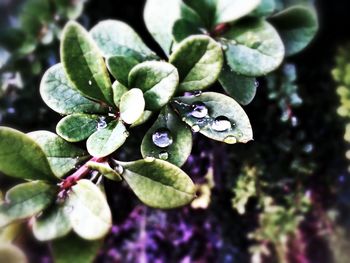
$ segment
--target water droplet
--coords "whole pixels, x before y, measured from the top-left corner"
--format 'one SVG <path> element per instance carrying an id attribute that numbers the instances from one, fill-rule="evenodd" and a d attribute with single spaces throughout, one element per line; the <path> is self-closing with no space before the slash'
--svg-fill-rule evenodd
<path id="1" fill-rule="evenodd" d="M 229 47 L 225 44 L 223 45 L 222 46 L 223 51 L 226 51 L 228 48 Z"/>
<path id="2" fill-rule="evenodd" d="M 122 175 L 124 173 L 124 169 L 123 166 L 122 166 L 118 164 L 117 164 L 115 168 L 113 169 L 120 175 Z"/>
<path id="3" fill-rule="evenodd" d="M 297 118 L 298 117 L 293 116 L 291 119 L 292 126 L 295 127 L 299 124 L 299 122 Z"/>
<path id="4" fill-rule="evenodd" d="M 193 125 L 191 128 L 193 132 L 199 132 L 200 130 L 200 129 L 199 125 Z"/>
<path id="5" fill-rule="evenodd" d="M 97 128 L 98 130 L 103 129 L 107 127 L 107 124 L 105 120 L 105 117 L 100 117 L 98 121 Z"/>
<path id="6" fill-rule="evenodd" d="M 196 97 L 197 97 L 201 95 L 202 93 L 202 91 L 195 91 L 191 94 Z"/>
<path id="7" fill-rule="evenodd" d="M 150 156 L 148 156 L 144 158 L 145 162 L 151 163 L 152 162 L 156 159 L 155 158 Z"/>
<path id="8" fill-rule="evenodd" d="M 169 153 L 165 151 L 163 151 L 159 153 L 159 159 L 163 160 L 167 160 L 169 157 Z"/>
<path id="9" fill-rule="evenodd" d="M 224 140 L 225 143 L 229 144 L 233 144 L 237 143 L 237 139 L 235 137 L 230 135 L 231 136 L 227 136 Z"/>
<path id="10" fill-rule="evenodd" d="M 212 125 L 212 128 L 213 130 L 221 132 L 221 131 L 225 131 L 231 128 L 232 126 L 230 121 L 227 117 L 223 116 L 219 116 L 217 117 L 216 117 Z"/>
<path id="11" fill-rule="evenodd" d="M 92 81 L 90 80 L 89 79 L 88 83 L 91 87 L 92 84 Z"/>
<path id="12" fill-rule="evenodd" d="M 124 131 L 123 133 L 125 137 L 128 137 L 130 135 L 129 131 Z"/>
<path id="13" fill-rule="evenodd" d="M 202 102 L 195 102 L 190 106 L 192 107 L 191 116 L 192 116 L 196 118 L 204 118 L 208 113 L 208 109 L 204 103 Z"/>
<path id="14" fill-rule="evenodd" d="M 259 83 L 258 80 L 255 80 L 254 84 L 255 88 L 258 88 L 259 87 Z"/>
<path id="15" fill-rule="evenodd" d="M 173 140 L 169 130 L 165 128 L 163 128 L 156 130 L 152 135 L 152 140 L 155 145 L 161 148 L 165 148 L 169 146 L 173 143 Z"/>

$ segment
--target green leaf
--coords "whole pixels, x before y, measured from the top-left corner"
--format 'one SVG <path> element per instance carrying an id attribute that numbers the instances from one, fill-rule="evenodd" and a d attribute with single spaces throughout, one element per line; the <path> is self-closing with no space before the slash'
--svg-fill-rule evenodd
<path id="1" fill-rule="evenodd" d="M 105 236 L 110 230 L 112 223 L 112 217 L 110 209 L 104 195 L 98 187 L 90 181 L 85 179 L 83 179 L 78 181 L 76 185 L 74 185 L 68 197 L 67 204 L 70 210 L 68 214 L 73 230 L 81 237 L 88 240 L 96 240 Z"/>
<path id="2" fill-rule="evenodd" d="M 0 127 L 0 171 L 9 176 L 30 180 L 56 180 L 50 168 L 50 166 L 43 151 L 36 142 L 23 133 L 13 129 L 5 127 Z"/>
<path id="3" fill-rule="evenodd" d="M 187 20 L 183 19 L 180 19 L 175 22 L 172 33 L 176 42 L 180 42 L 189 36 L 193 35 L 197 35 L 202 33 L 199 27 L 191 22 Z"/>
<path id="4" fill-rule="evenodd" d="M 318 28 L 318 20 L 316 12 L 312 7 L 297 5 L 284 10 L 271 17 L 271 23 L 275 26 L 281 37 L 285 45 L 287 56 L 293 55 L 299 52 L 305 48 L 312 40 L 315 36 L 317 32 Z"/>
<path id="5" fill-rule="evenodd" d="M 217 0 L 216 18 L 215 21 L 216 24 L 225 23 L 231 22 L 239 19 L 247 15 L 253 11 L 260 3 L 260 0 L 243 0 L 245 1 L 239 0 Z"/>
<path id="6" fill-rule="evenodd" d="M 143 139 L 141 146 L 141 152 L 143 157 L 153 157 L 165 160 L 179 167 L 185 163 L 191 152 L 192 148 L 192 133 L 188 126 L 180 120 L 172 110 L 168 107 L 164 107 L 157 119 L 150 129 L 148 130 Z"/>
<path id="7" fill-rule="evenodd" d="M 121 181 L 122 179 L 120 175 L 113 169 L 110 166 L 107 162 L 105 163 L 101 163 L 90 161 L 85 164 L 90 168 L 99 172 L 104 176 L 111 180 L 116 181 Z"/>
<path id="8" fill-rule="evenodd" d="M 182 0 L 147 0 L 144 10 L 144 19 L 148 30 L 164 51 L 166 55 L 169 55 L 173 43 L 172 32 L 175 21 L 179 19 L 181 15 L 180 7 L 181 7 Z"/>
<path id="9" fill-rule="evenodd" d="M 123 22 L 115 20 L 106 20 L 99 23 L 91 29 L 90 33 L 100 49 L 104 57 L 117 56 L 127 56 L 125 57 L 135 56 L 139 60 L 143 60 L 148 57 L 154 57 L 155 55 L 143 42 L 137 33 L 127 24 Z"/>
<path id="10" fill-rule="evenodd" d="M 50 208 L 44 211 L 43 214 L 36 218 L 33 224 L 33 233 L 36 239 L 40 241 L 47 241 L 59 238 L 65 236 L 70 232 L 72 228 L 67 214 L 68 208 L 65 204 L 55 204 Z"/>
<path id="11" fill-rule="evenodd" d="M 198 96 L 178 97 L 171 103 L 175 110 L 180 116 L 184 122 L 191 126 L 194 132 L 198 132 L 212 139 L 230 144 L 238 142 L 245 143 L 253 139 L 252 128 L 248 117 L 242 108 L 234 99 L 222 94 L 211 92 L 206 92 Z"/>
<path id="12" fill-rule="evenodd" d="M 252 77 L 248 77 L 238 74 L 231 70 L 229 66 L 225 65 L 222 70 L 219 79 L 220 84 L 221 84 L 226 92 L 233 98 L 238 102 L 243 105 L 248 105 L 254 98 L 256 94 L 257 87 L 257 83 L 256 79 Z"/>
<path id="13" fill-rule="evenodd" d="M 47 158 L 53 172 L 58 178 L 61 178 L 74 169 L 79 162 L 88 156 L 87 152 L 79 148 L 74 145 L 67 142 L 55 134 L 47 131 L 36 131 L 28 134 L 28 136 L 34 140 L 43 150 Z"/>
<path id="14" fill-rule="evenodd" d="M 132 124 L 138 120 L 142 115 L 144 111 L 145 107 L 145 102 L 142 91 L 140 89 L 134 88 L 127 92 L 121 97 L 120 104 L 120 116 L 123 121 L 128 124 Z"/>
<path id="15" fill-rule="evenodd" d="M 261 0 L 261 1 L 258 7 L 252 12 L 252 16 L 262 17 L 266 17 L 270 15 L 277 9 L 277 5 L 275 0 Z"/>
<path id="16" fill-rule="evenodd" d="M 97 255 L 100 248 L 102 244 L 102 240 L 90 241 L 84 240 L 78 237 L 74 234 L 70 234 L 70 235 L 60 239 L 53 241 L 52 246 L 52 250 L 54 261 L 56 263 L 93 263 L 95 258 Z"/>
<path id="17" fill-rule="evenodd" d="M 140 200 L 147 205 L 156 208 L 167 209 L 179 207 L 187 204 L 193 200 L 195 196 L 195 187 L 189 176 L 176 166 L 165 161 L 152 158 L 146 158 L 145 160 L 141 160 L 125 163 L 119 163 L 123 166 L 125 170 L 122 176 Z"/>
<path id="18" fill-rule="evenodd" d="M 223 60 L 223 56 L 220 45 L 210 37 L 197 35 L 189 37 L 181 42 L 171 56 L 169 60 L 178 70 L 180 78 L 179 92 L 189 91 L 202 90 L 208 87 L 216 81 L 222 68 Z"/>
<path id="19" fill-rule="evenodd" d="M 122 122 L 118 121 L 112 121 L 107 127 L 99 130 L 92 134 L 87 141 L 87 149 L 90 154 L 95 157 L 104 157 L 111 154 L 124 144 L 125 141 L 129 134 L 126 129 Z"/>
<path id="20" fill-rule="evenodd" d="M 41 81 L 40 88 L 40 93 L 42 98 L 47 105 L 53 110 L 61 114 L 66 115 L 74 113 L 101 113 L 106 112 L 106 108 L 102 107 L 102 105 L 98 103 L 92 101 L 82 96 L 69 82 L 64 72 L 62 64 L 56 64 L 47 70 L 43 77 Z"/>
<path id="21" fill-rule="evenodd" d="M 143 124 L 151 118 L 153 114 L 153 112 L 149 111 L 145 110 L 147 111 L 144 111 L 140 118 L 130 126 L 132 128 Z"/>
<path id="22" fill-rule="evenodd" d="M 113 84 L 112 86 L 113 92 L 113 97 L 114 103 L 118 108 L 120 103 L 121 98 L 128 90 L 129 89 L 122 84 L 116 80 Z"/>
<path id="23" fill-rule="evenodd" d="M 86 139 L 97 130 L 98 124 L 102 117 L 96 115 L 84 114 L 80 114 L 78 113 L 67 116 L 60 120 L 56 127 L 57 134 L 67 141 L 70 142 L 77 142 L 82 141 Z"/>
<path id="24" fill-rule="evenodd" d="M 144 94 L 144 98 L 146 103 L 146 109 L 151 111 L 158 110 L 168 103 L 168 102 L 174 94 L 179 82 L 179 77 L 177 69 L 172 65 L 168 63 L 164 62 L 154 61 L 149 61 L 136 65 L 131 71 L 129 75 L 129 88 L 138 88 L 142 90 Z"/>
<path id="25" fill-rule="evenodd" d="M 62 34 L 61 49 L 61 58 L 67 77 L 77 90 L 78 90 L 85 96 L 92 99 L 106 102 L 111 105 L 113 105 L 111 84 L 106 66 L 98 48 L 91 37 L 85 29 L 76 22 L 70 21 L 65 27 Z"/>
<path id="26" fill-rule="evenodd" d="M 276 30 L 268 23 L 262 20 L 249 19 L 240 22 L 236 24 L 222 37 L 228 40 L 222 40 L 223 48 L 224 49 L 228 65 L 237 73 L 247 76 L 262 76 L 276 69 L 281 63 L 284 57 L 284 46 Z"/>
<path id="27" fill-rule="evenodd" d="M 182 2 L 180 8 L 181 15 L 181 19 L 183 19 L 189 22 L 190 22 L 198 27 L 205 27 L 204 23 L 202 19 L 196 11 L 187 4 L 184 3 L 186 2 Z M 193 3 L 195 3 L 194 1 Z"/>
<path id="28" fill-rule="evenodd" d="M 215 22 L 215 14 L 216 10 L 217 0 L 184 0 L 185 4 L 188 6 L 198 14 L 205 27 L 210 30 L 213 26 Z"/>
<path id="29" fill-rule="evenodd" d="M 76 19 L 82 14 L 85 2 L 87 1 L 83 0 L 78 0 L 73 2 L 69 0 L 57 0 L 55 1 L 56 5 L 58 14 L 62 17 L 65 17 L 70 20 L 74 20 Z"/>
<path id="30" fill-rule="evenodd" d="M 52 203 L 58 190 L 55 186 L 47 184 L 41 181 L 35 181 L 17 185 L 8 191 L 5 198 L 5 202 L 0 205 L 0 227 L 3 227 L 14 221 L 28 218 L 40 212 Z"/>
<path id="31" fill-rule="evenodd" d="M 128 86 L 128 77 L 129 73 L 133 67 L 140 63 L 140 61 L 131 56 L 112 56 L 107 59 L 107 66 L 109 70 L 115 79 L 125 86 Z"/>
<path id="32" fill-rule="evenodd" d="M 24 253 L 17 247 L 11 244 L 0 244 L 0 262 L 13 263 L 26 263 L 28 262 Z"/>

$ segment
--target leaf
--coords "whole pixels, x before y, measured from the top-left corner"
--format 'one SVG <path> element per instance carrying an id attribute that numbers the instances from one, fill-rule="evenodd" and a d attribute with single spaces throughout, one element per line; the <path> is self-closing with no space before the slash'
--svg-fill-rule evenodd
<path id="1" fill-rule="evenodd" d="M 91 99 L 103 101 L 111 105 L 113 105 L 111 84 L 106 66 L 105 65 L 103 58 L 93 40 L 85 29 L 76 22 L 70 21 L 65 27 L 62 33 L 61 48 L 61 60 L 63 64 L 66 75 L 75 88 L 85 96 Z"/>
<path id="2" fill-rule="evenodd" d="M 116 106 L 119 107 L 120 102 L 121 98 L 128 90 L 128 88 L 123 85 L 116 80 L 113 84 L 112 86 L 113 92 L 113 99 Z"/>
<path id="3" fill-rule="evenodd" d="M 173 26 L 175 21 L 179 19 L 181 14 L 180 9 L 182 0 L 147 0 L 144 10 L 144 19 L 148 30 L 164 51 L 166 55 L 169 55 L 173 41 L 172 34 Z"/>
<path id="4" fill-rule="evenodd" d="M 168 103 L 170 99 L 174 94 L 179 82 L 179 76 L 177 70 L 174 66 L 170 64 L 165 62 L 153 61 L 149 61 L 136 65 L 131 71 L 129 75 L 129 88 L 137 88 L 142 90 L 144 94 L 144 98 L 146 103 L 146 109 L 151 111 L 158 110 Z"/>
<path id="5" fill-rule="evenodd" d="M 123 145 L 126 139 L 129 135 L 125 127 L 122 122 L 118 121 L 112 121 L 107 127 L 99 130 L 92 134 L 87 141 L 87 149 L 90 154 L 95 157 L 104 157 L 111 154 L 115 151 L 122 145 Z"/>
<path id="6" fill-rule="evenodd" d="M 24 253 L 17 247 L 11 244 L 0 244 L 0 262 L 13 263 L 26 263 L 28 262 Z"/>
<path id="7" fill-rule="evenodd" d="M 222 41 L 228 65 L 237 73 L 247 76 L 262 76 L 276 69 L 281 63 L 284 57 L 284 47 L 282 41 L 274 28 L 268 23 L 262 20 L 249 19 L 237 23 L 222 37 L 227 39 L 227 41 Z"/>
<path id="8" fill-rule="evenodd" d="M 3 227 L 17 220 L 25 219 L 30 217 L 40 212 L 52 203 L 58 190 L 55 186 L 47 184 L 41 181 L 35 181 L 17 185 L 8 191 L 6 195 L 5 202 L 0 205 L 0 227 Z"/>
<path id="9" fill-rule="evenodd" d="M 312 40 L 315 36 L 317 32 L 318 28 L 318 20 L 316 12 L 313 8 L 300 5 L 296 5 L 286 9 L 274 15 L 271 19 L 271 23 L 275 26 L 281 37 L 285 45 L 287 56 L 293 55 L 299 52 L 305 48 Z"/>
<path id="10" fill-rule="evenodd" d="M 66 115 L 74 113 L 101 113 L 106 112 L 106 108 L 105 108 L 100 104 L 92 101 L 82 96 L 69 82 L 64 72 L 62 64 L 56 64 L 47 70 L 42 78 L 40 86 L 40 93 L 42 98 L 47 105 L 53 110 L 61 114 Z"/>
<path id="11" fill-rule="evenodd" d="M 101 163 L 90 161 L 85 164 L 89 167 L 89 168 L 97 171 L 109 179 L 115 181 L 122 181 L 122 179 L 120 175 L 115 170 L 111 168 L 107 162 L 105 163 Z"/>
<path id="12" fill-rule="evenodd" d="M 172 33 L 176 42 L 180 42 L 186 38 L 191 35 L 197 35 L 202 33 L 197 25 L 187 20 L 183 19 L 180 19 L 175 22 Z"/>
<path id="13" fill-rule="evenodd" d="M 35 238 L 41 241 L 47 241 L 59 238 L 65 236 L 70 232 L 72 228 L 67 214 L 68 207 L 63 204 L 56 204 L 43 212 L 43 214 L 36 218 L 33 224 L 33 231 Z"/>
<path id="14" fill-rule="evenodd" d="M 180 78 L 180 85 L 178 89 L 182 92 L 187 91 L 203 90 L 208 87 L 216 81 L 222 68 L 223 60 L 223 56 L 220 45 L 208 36 L 200 36 L 198 35 L 189 37 L 182 41 L 171 56 L 169 60 L 178 70 Z"/>
<path id="15" fill-rule="evenodd" d="M 126 56 L 124 57 L 136 56 L 137 59 L 141 61 L 148 57 L 154 57 L 155 55 L 143 42 L 137 33 L 127 24 L 121 21 L 115 20 L 106 20 L 99 23 L 91 29 L 90 33 L 93 38 L 100 49 L 104 57 L 117 56 Z"/>
<path id="16" fill-rule="evenodd" d="M 50 168 L 50 166 L 42 149 L 33 140 L 23 133 L 13 129 L 5 127 L 0 127 L 0 171 L 9 176 L 30 180 L 48 180 L 53 181 L 55 178 Z"/>
<path id="17" fill-rule="evenodd" d="M 231 144 L 238 142 L 245 143 L 253 139 L 252 128 L 248 117 L 242 108 L 234 99 L 222 94 L 211 92 L 205 92 L 199 96 L 177 97 L 172 103 L 172 105 L 183 121 L 187 123 L 195 132 L 199 132 L 209 138 Z"/>
<path id="18" fill-rule="evenodd" d="M 72 2 L 69 0 L 57 0 L 55 1 L 56 5 L 58 14 L 59 14 L 63 17 L 67 17 L 67 19 L 72 20 L 74 20 L 78 18 L 82 13 L 84 8 L 85 0 L 79 0 Z"/>
<path id="19" fill-rule="evenodd" d="M 195 187 L 190 177 L 179 168 L 172 164 L 162 160 L 147 158 L 148 159 L 125 163 L 120 163 L 124 168 L 125 170 L 122 176 L 140 200 L 147 205 L 156 208 L 167 209 L 179 207 L 187 204 L 193 200 L 195 196 Z"/>
<path id="20" fill-rule="evenodd" d="M 96 240 L 105 236 L 110 230 L 112 222 L 112 217 L 111 212 L 104 195 L 98 187 L 90 181 L 85 179 L 77 181 L 77 184 L 72 187 L 72 191 L 69 193 L 67 206 L 70 210 L 68 214 L 73 230 L 81 237 L 88 240 Z"/>
<path id="21" fill-rule="evenodd" d="M 73 114 L 65 117 L 59 121 L 56 127 L 57 134 L 67 141 L 70 142 L 77 142 L 82 141 L 86 139 L 97 130 L 99 122 L 102 118 L 97 115 L 83 114 L 76 113 L 78 114 Z"/>
<path id="22" fill-rule="evenodd" d="M 127 92 L 121 97 L 120 104 L 120 116 L 123 121 L 128 124 L 132 124 L 138 120 L 142 115 L 144 111 L 145 107 L 145 102 L 142 91 L 140 89 L 134 88 Z"/>
<path id="23" fill-rule="evenodd" d="M 60 239 L 53 241 L 52 246 L 52 250 L 54 261 L 56 263 L 92 263 L 97 255 L 100 248 L 102 244 L 102 240 L 90 241 L 84 240 L 80 238 L 73 234 Z"/>
<path id="24" fill-rule="evenodd" d="M 234 21 L 239 19 L 247 15 L 253 11 L 260 3 L 261 0 L 243 0 L 245 1 L 239 0 L 217 0 L 216 16 L 215 23 L 215 24 L 226 23 Z"/>
<path id="25" fill-rule="evenodd" d="M 79 162 L 88 156 L 87 152 L 79 148 L 74 145 L 67 142 L 55 134 L 47 131 L 36 131 L 28 134 L 28 136 L 34 140 L 43 150 L 47 158 L 51 168 L 56 177 L 61 178 L 67 174 L 74 169 Z"/>
<path id="26" fill-rule="evenodd" d="M 128 86 L 128 77 L 129 73 L 133 67 L 140 63 L 140 61 L 131 56 L 112 56 L 107 59 L 107 66 L 109 70 L 115 79 L 125 86 Z"/>
<path id="27" fill-rule="evenodd" d="M 130 126 L 130 128 L 132 128 L 143 124 L 151 118 L 153 114 L 153 112 L 145 110 L 139 119 Z"/>
<path id="28" fill-rule="evenodd" d="M 253 16 L 262 17 L 266 17 L 270 15 L 277 9 L 277 5 L 275 0 L 261 0 L 260 4 L 259 5 L 252 13 Z"/>
<path id="29" fill-rule="evenodd" d="M 169 107 L 164 107 L 157 119 L 150 129 L 148 130 L 143 139 L 141 146 L 141 152 L 143 157 L 154 157 L 159 159 L 163 159 L 177 166 L 181 167 L 185 163 L 191 152 L 192 148 L 192 135 L 191 131 L 186 124 L 183 123 Z M 157 139 L 165 145 L 169 144 L 170 145 L 160 147 L 155 144 L 155 140 L 157 144 Z M 164 135 L 162 136 L 155 137 L 158 135 Z"/>
<path id="30" fill-rule="evenodd" d="M 183 19 L 189 22 L 190 22 L 198 27 L 200 27 L 204 28 L 205 26 L 205 25 L 202 19 L 196 11 L 196 10 L 190 7 L 187 1 L 187 5 L 185 2 L 182 2 L 180 8 L 181 15 L 181 19 Z M 196 1 L 192 1 L 192 3 L 196 4 Z"/>
<path id="31" fill-rule="evenodd" d="M 195 0 L 186 0 L 183 2 L 187 5 L 198 14 L 205 27 L 210 30 L 213 26 L 215 22 L 215 14 L 216 10 L 217 0 L 199 0 L 201 1 Z"/>
<path id="32" fill-rule="evenodd" d="M 256 94 L 257 86 L 257 82 L 255 78 L 251 77 L 247 77 L 236 73 L 231 70 L 229 66 L 225 65 L 223 68 L 219 78 L 219 81 L 223 87 L 226 92 L 234 99 L 239 103 L 243 105 L 248 105 L 254 98 Z"/>

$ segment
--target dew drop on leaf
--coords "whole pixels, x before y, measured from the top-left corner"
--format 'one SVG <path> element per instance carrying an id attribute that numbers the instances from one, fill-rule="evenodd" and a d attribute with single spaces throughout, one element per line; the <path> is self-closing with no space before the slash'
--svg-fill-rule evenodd
<path id="1" fill-rule="evenodd" d="M 92 84 L 92 81 L 90 80 L 89 79 L 88 83 L 91 87 Z"/>
<path id="2" fill-rule="evenodd" d="M 98 122 L 97 127 L 98 130 L 103 129 L 107 127 L 107 124 L 105 120 L 105 117 L 100 117 Z"/>
<path id="3" fill-rule="evenodd" d="M 196 97 L 197 97 L 201 95 L 202 93 L 202 91 L 195 91 L 191 94 Z"/>
<path id="4" fill-rule="evenodd" d="M 225 143 L 229 144 L 233 144 L 237 143 L 237 139 L 233 136 L 227 136 L 224 140 Z"/>
<path id="5" fill-rule="evenodd" d="M 257 89 L 259 87 L 259 83 L 256 79 L 254 84 Z"/>
<path id="6" fill-rule="evenodd" d="M 232 126 L 231 122 L 230 121 L 227 117 L 223 116 L 220 116 L 216 117 L 212 125 L 212 129 L 220 132 L 225 131 L 231 128 Z"/>
<path id="7" fill-rule="evenodd" d="M 165 151 L 163 151 L 159 153 L 159 159 L 163 160 L 167 160 L 169 157 L 169 153 Z"/>
<path id="8" fill-rule="evenodd" d="M 123 166 L 118 164 L 114 169 L 119 175 L 122 175 L 124 172 L 124 167 Z"/>
<path id="9" fill-rule="evenodd" d="M 208 109 L 204 103 L 202 102 L 194 102 L 191 106 L 192 108 L 192 112 L 191 110 L 190 115 L 196 118 L 203 118 L 208 115 Z"/>
<path id="10" fill-rule="evenodd" d="M 165 148 L 169 146 L 173 143 L 173 140 L 169 130 L 165 128 L 163 128 L 156 130 L 152 135 L 152 140 L 154 144 L 158 147 L 163 148 Z"/>
<path id="11" fill-rule="evenodd" d="M 200 129 L 199 125 L 193 125 L 191 128 L 193 132 L 199 132 L 200 130 Z"/>
<path id="12" fill-rule="evenodd" d="M 145 162 L 151 163 L 152 162 L 156 159 L 155 158 L 150 156 L 148 156 L 144 158 Z"/>

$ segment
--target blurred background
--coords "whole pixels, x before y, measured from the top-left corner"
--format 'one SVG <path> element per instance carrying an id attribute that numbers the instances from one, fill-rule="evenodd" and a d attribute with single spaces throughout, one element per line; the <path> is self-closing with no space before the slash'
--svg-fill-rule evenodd
<path id="1" fill-rule="evenodd" d="M 193 152 L 183 168 L 197 184 L 199 198 L 185 208 L 169 211 L 156 210 L 142 206 L 125 186 L 109 182 L 106 186 L 108 200 L 111 205 L 115 222 L 112 230 L 99 254 L 96 262 L 199 262 L 242 263 L 247 262 L 348 263 L 350 254 L 349 232 L 350 228 L 350 178 L 349 174 L 350 140 L 350 23 L 349 15 L 350 0 L 317 0 L 316 5 L 320 19 L 320 31 L 311 45 L 301 53 L 288 59 L 275 74 L 259 79 L 258 92 L 253 102 L 245 107 L 253 127 L 255 140 L 245 145 L 228 145 L 208 140 L 196 133 Z M 89 29 L 99 21 L 106 19 L 117 19 L 129 23 L 140 35 L 148 46 L 162 55 L 161 51 L 145 28 L 142 15 L 145 0 L 0 0 L 0 125 L 13 127 L 25 132 L 43 129 L 53 131 L 60 116 L 45 106 L 39 95 L 40 79 L 47 68 L 59 62 L 59 33 L 67 20 L 76 19 Z M 26 234 L 22 235 L 17 242 L 28 257 L 29 262 L 50 262 L 49 245 L 35 241 L 30 231 L 24 230 Z M 147 125 L 135 130 L 136 135 L 117 153 L 120 159 L 134 160 L 140 158 L 139 147 L 143 134 L 148 129 Z M 0 189 L 4 190 L 17 182 L 0 175 Z"/>

